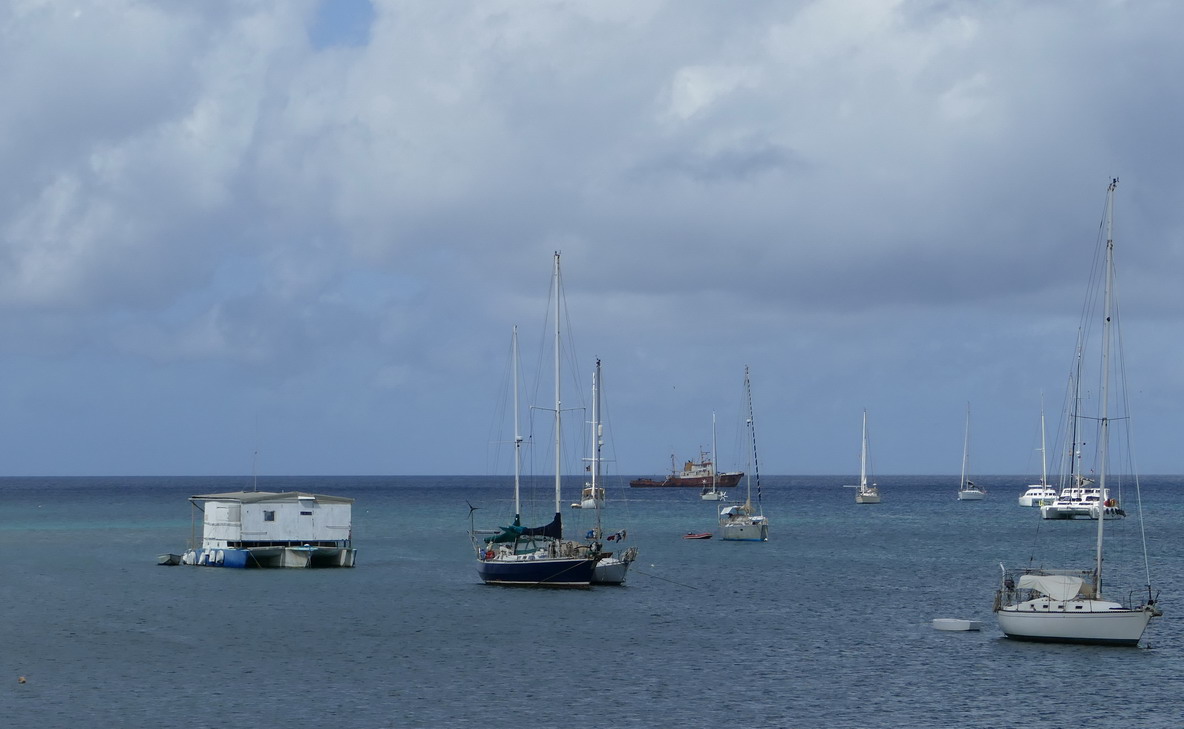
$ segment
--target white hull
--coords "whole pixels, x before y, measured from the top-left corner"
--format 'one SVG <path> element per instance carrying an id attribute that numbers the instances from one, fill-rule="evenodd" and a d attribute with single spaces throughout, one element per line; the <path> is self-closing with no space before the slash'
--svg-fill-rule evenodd
<path id="1" fill-rule="evenodd" d="M 625 583 L 629 567 L 636 557 L 638 551 L 634 546 L 622 552 L 619 556 L 611 553 L 598 561 L 594 568 L 592 580 L 592 584 L 615 585 L 621 585 Z"/>
<path id="2" fill-rule="evenodd" d="M 743 523 L 735 522 L 723 525 L 722 530 L 722 539 L 733 541 L 767 541 L 768 535 L 768 524 L 760 517 L 752 517 L 751 521 Z"/>
<path id="3" fill-rule="evenodd" d="M 285 546 L 270 546 L 241 549 L 219 548 L 205 548 L 198 550 L 190 550 L 180 557 L 179 564 L 201 566 L 271 568 L 350 567 L 355 567 L 357 549 L 347 547 Z"/>
<path id="4" fill-rule="evenodd" d="M 701 499 L 705 501 L 726 501 L 726 492 L 720 491 L 709 491 L 701 493 Z"/>
<path id="5" fill-rule="evenodd" d="M 865 492 L 858 492 L 855 499 L 857 504 L 877 504 L 882 503 L 878 492 L 872 491 L 867 491 Z"/>
<path id="6" fill-rule="evenodd" d="M 983 500 L 985 497 L 985 492 L 978 490 L 961 490 L 958 495 L 958 500 L 963 501 L 972 501 Z"/>
<path id="7" fill-rule="evenodd" d="M 1052 504 L 1041 506 L 1041 518 L 1048 520 L 1085 519 L 1097 520 L 1099 511 L 1102 511 L 1106 520 L 1125 518 L 1125 512 L 1117 507 L 1100 507 L 1096 504 L 1068 504 L 1055 502 Z"/>
<path id="8" fill-rule="evenodd" d="M 1032 485 L 1028 489 L 1022 496 L 1018 497 L 1018 504 L 1022 507 L 1036 507 L 1050 504 L 1056 500 L 1058 496 L 1057 491 L 1051 487 L 1042 487 L 1038 485 Z"/>
<path id="9" fill-rule="evenodd" d="M 999 626 L 1006 637 L 1020 640 L 1119 645 L 1137 645 L 1154 611 L 1150 608 L 1125 609 L 1119 604 L 1103 600 L 1079 599 L 1060 601 L 1040 598 L 1022 603 L 1001 608 L 997 613 Z"/>
<path id="10" fill-rule="evenodd" d="M 932 619 L 932 625 L 935 629 L 945 631 L 980 631 L 983 625 L 981 621 L 962 619 L 942 618 Z"/>
<path id="11" fill-rule="evenodd" d="M 614 558 L 610 558 L 599 561 L 594 568 L 592 583 L 596 584 L 619 585 L 624 584 L 628 571 L 629 563 L 618 560 Z"/>

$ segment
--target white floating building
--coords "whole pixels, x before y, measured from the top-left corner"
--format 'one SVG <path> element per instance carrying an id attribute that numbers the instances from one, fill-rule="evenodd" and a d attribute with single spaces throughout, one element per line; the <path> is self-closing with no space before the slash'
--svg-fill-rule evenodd
<path id="1" fill-rule="evenodd" d="M 226 567 L 354 567 L 356 551 L 352 546 L 352 499 L 299 492 L 243 491 L 192 496 L 189 501 L 202 513 L 203 533 L 200 547 L 186 552 L 181 558 L 181 564 Z"/>

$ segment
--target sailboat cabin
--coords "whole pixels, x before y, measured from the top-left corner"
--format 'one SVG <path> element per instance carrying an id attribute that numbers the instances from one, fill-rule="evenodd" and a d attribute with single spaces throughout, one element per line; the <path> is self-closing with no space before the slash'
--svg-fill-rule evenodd
<path id="1" fill-rule="evenodd" d="M 191 496 L 190 500 L 197 512 L 202 513 L 202 534 L 200 548 L 192 549 L 183 556 L 182 563 L 209 566 L 242 567 L 353 567 L 356 552 L 352 547 L 352 498 L 295 492 L 244 491 Z"/>

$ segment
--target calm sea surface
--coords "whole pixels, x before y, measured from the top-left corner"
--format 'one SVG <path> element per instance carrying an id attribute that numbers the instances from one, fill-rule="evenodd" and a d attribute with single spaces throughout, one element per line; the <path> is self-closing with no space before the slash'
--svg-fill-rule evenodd
<path id="1" fill-rule="evenodd" d="M 468 536 L 470 502 L 479 528 L 509 523 L 508 481 L 468 477 L 260 478 L 260 490 L 299 490 L 353 497 L 357 569 L 252 571 L 156 566 L 157 553 L 182 551 L 191 537 L 191 494 L 242 489 L 247 479 L 152 478 L 0 479 L 0 727 L 249 727 L 468 727 L 522 724 L 558 727 L 1062 727 L 1089 726 L 1179 727 L 1184 719 L 1184 477 L 1144 477 L 1142 490 L 1154 582 L 1166 614 L 1152 623 L 1139 649 L 1024 644 L 1003 639 L 990 610 L 1001 562 L 1017 566 L 1049 553 L 1063 566 L 1090 567 L 1095 522 L 1046 522 L 1015 503 L 1028 478 L 981 477 L 990 494 L 981 504 L 955 501 L 956 477 L 879 477 L 884 504 L 859 506 L 837 477 L 766 477 L 761 481 L 771 540 L 765 544 L 682 540 L 683 533 L 713 530 L 715 510 L 692 490 L 631 489 L 611 480 L 605 528 L 624 529 L 641 553 L 626 587 L 559 592 L 480 585 Z M 1111 598 L 1139 589 L 1144 579 L 1121 566 L 1137 546 L 1138 519 L 1107 523 Z M 931 629 L 935 617 L 973 618 L 986 622 L 983 632 L 947 633 Z M 564 509 L 573 529 L 584 529 L 592 515 Z M 547 519 L 546 496 L 523 511 Z M 1134 491 L 1127 488 L 1122 505 L 1136 509 Z"/>

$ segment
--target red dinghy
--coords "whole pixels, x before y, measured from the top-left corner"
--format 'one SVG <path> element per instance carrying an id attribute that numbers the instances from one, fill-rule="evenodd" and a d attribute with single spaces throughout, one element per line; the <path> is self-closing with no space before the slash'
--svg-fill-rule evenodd
<path id="1" fill-rule="evenodd" d="M 713 537 L 712 533 L 708 532 L 706 533 L 688 533 L 684 535 L 683 539 L 709 539 Z"/>

